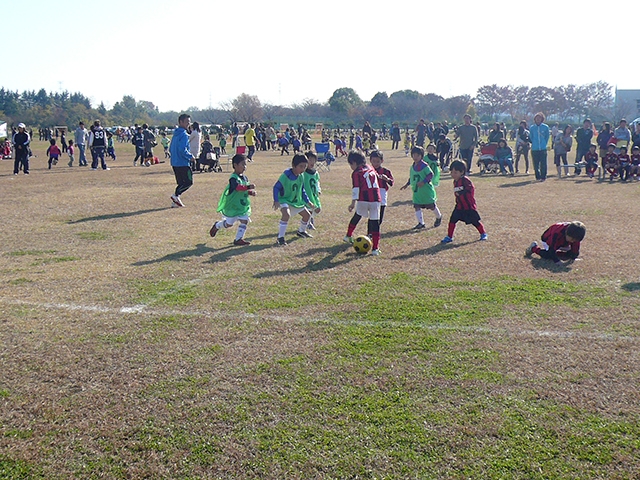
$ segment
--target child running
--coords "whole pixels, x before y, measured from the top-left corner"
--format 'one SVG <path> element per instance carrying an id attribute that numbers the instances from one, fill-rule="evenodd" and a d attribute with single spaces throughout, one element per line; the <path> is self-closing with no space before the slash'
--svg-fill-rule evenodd
<path id="1" fill-rule="evenodd" d="M 48 168 L 51 169 L 52 165 L 56 165 L 61 154 L 60 148 L 56 145 L 56 141 L 53 137 L 50 141 L 50 145 L 46 151 L 46 153 L 49 157 L 48 164 Z"/>
<path id="2" fill-rule="evenodd" d="M 161 132 L 161 144 L 163 148 L 165 157 L 165 159 L 170 158 L 169 146 L 170 142 L 167 136 L 166 132 Z"/>
<path id="3" fill-rule="evenodd" d="M 239 224 L 233 244 L 237 246 L 243 246 L 250 245 L 249 241 L 244 240 L 244 236 L 248 225 L 250 221 L 251 209 L 249 196 L 256 196 L 255 185 L 249 182 L 248 178 L 244 174 L 246 167 L 246 156 L 241 154 L 236 154 L 232 159 L 233 172 L 229 179 L 229 183 L 222 194 L 219 201 L 217 211 L 222 213 L 223 217 L 221 221 L 214 223 L 209 232 L 211 237 L 215 237 L 218 231 L 223 228 L 231 228 L 237 220 Z"/>
<path id="4" fill-rule="evenodd" d="M 384 214 L 388 199 L 388 190 L 394 185 L 394 179 L 391 171 L 386 168 L 382 167 L 383 159 L 383 153 L 378 150 L 373 150 L 370 155 L 370 163 L 378 175 L 378 181 L 380 189 L 381 201 L 379 225 L 382 225 Z"/>
<path id="5" fill-rule="evenodd" d="M 444 244 L 453 242 L 455 228 L 458 221 L 463 221 L 467 224 L 472 224 L 479 232 L 481 241 L 487 240 L 488 236 L 482 223 L 477 208 L 475 198 L 475 189 L 473 184 L 466 175 L 466 166 L 463 162 L 456 160 L 450 165 L 450 174 L 454 181 L 454 192 L 456 199 L 456 206 L 450 218 L 448 228 L 448 235 L 440 242 Z"/>
<path id="6" fill-rule="evenodd" d="M 581 222 L 577 221 L 569 222 L 557 223 L 549 227 L 541 236 L 542 243 L 534 242 L 525 250 L 525 257 L 530 258 L 534 253 L 545 259 L 550 259 L 557 265 L 562 265 L 565 259 L 573 260 L 579 256 L 580 246 L 580 242 L 584 239 L 586 232 L 586 226 Z"/>
<path id="7" fill-rule="evenodd" d="M 115 162 L 116 160 L 116 152 L 115 154 L 113 135 L 112 133 L 107 131 L 106 136 L 107 134 L 107 156 L 111 157 Z"/>
<path id="8" fill-rule="evenodd" d="M 69 161 L 68 166 L 71 167 L 73 166 L 73 163 L 75 159 L 74 156 L 74 142 L 73 140 L 69 140 L 67 151 L 69 157 Z"/>
<path id="9" fill-rule="evenodd" d="M 344 241 L 348 243 L 353 243 L 352 237 L 356 227 L 362 217 L 368 217 L 368 229 L 367 233 L 370 237 L 372 241 L 372 255 L 380 255 L 379 247 L 380 235 L 379 223 L 381 198 L 378 180 L 378 176 L 374 168 L 366 164 L 366 159 L 364 155 L 361 151 L 356 150 L 349 153 L 347 160 L 352 170 L 352 201 L 348 208 L 348 212 L 352 212 L 355 207 L 356 212 L 350 221 Z"/>
<path id="10" fill-rule="evenodd" d="M 436 217 L 434 224 L 434 228 L 440 226 L 442 221 L 442 215 L 436 203 L 437 195 L 433 184 L 434 174 L 429 165 L 424 159 L 424 149 L 419 146 L 414 146 L 411 151 L 413 163 L 410 169 L 410 176 L 408 182 L 400 188 L 403 190 L 411 186 L 413 194 L 413 204 L 418 224 L 412 229 L 416 230 L 425 229 L 424 217 L 422 209 L 432 210 Z"/>
<path id="11" fill-rule="evenodd" d="M 287 244 L 284 237 L 291 215 L 301 214 L 302 219 L 296 235 L 303 238 L 312 238 L 311 234 L 307 233 L 308 223 L 311 216 L 307 206 L 314 210 L 315 206 L 310 201 L 304 188 L 304 183 L 303 172 L 307 169 L 308 163 L 307 157 L 302 154 L 295 154 L 292 159 L 292 168 L 286 170 L 280 177 L 273 188 L 273 210 L 280 210 L 282 215 L 279 224 L 277 243 L 280 246 L 286 246 Z"/>
<path id="12" fill-rule="evenodd" d="M 315 168 L 315 165 L 317 161 L 317 153 L 314 151 L 307 151 L 305 155 L 308 161 L 308 166 L 303 174 L 304 184 L 304 188 L 310 201 L 315 207 L 315 208 L 311 210 L 311 216 L 308 223 L 308 230 L 315 230 L 314 217 L 321 213 L 321 204 L 320 199 L 321 191 L 319 174 Z"/>

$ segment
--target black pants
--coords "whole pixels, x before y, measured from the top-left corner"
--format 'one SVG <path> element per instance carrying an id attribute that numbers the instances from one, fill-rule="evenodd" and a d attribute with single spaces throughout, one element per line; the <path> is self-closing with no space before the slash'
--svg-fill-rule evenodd
<path id="1" fill-rule="evenodd" d="M 24 151 L 16 150 L 15 154 L 14 167 L 14 174 L 19 174 L 20 166 L 22 165 L 23 172 L 26 174 L 29 173 L 29 156 L 28 151 Z M 21 147 L 24 149 L 25 147 Z"/>
<path id="2" fill-rule="evenodd" d="M 177 184 L 175 191 L 175 195 L 179 196 L 187 190 L 193 185 L 193 180 L 192 171 L 189 166 L 172 166 Z"/>

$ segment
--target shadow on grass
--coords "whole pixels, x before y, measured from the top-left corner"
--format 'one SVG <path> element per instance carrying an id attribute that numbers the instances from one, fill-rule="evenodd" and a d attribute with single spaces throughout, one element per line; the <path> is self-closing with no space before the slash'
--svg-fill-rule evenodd
<path id="1" fill-rule="evenodd" d="M 462 247 L 471 244 L 479 242 L 480 240 L 475 241 L 471 241 L 460 243 L 455 243 L 445 244 L 439 243 L 421 250 L 415 250 L 407 254 L 396 256 L 391 259 L 395 260 L 405 260 L 414 258 L 417 255 L 436 255 L 442 251 L 454 249 Z"/>
<path id="2" fill-rule="evenodd" d="M 534 180 L 524 180 L 526 181 L 522 181 L 514 183 L 506 183 L 499 185 L 499 188 L 503 188 L 520 187 L 532 184 L 537 182 Z"/>
<path id="3" fill-rule="evenodd" d="M 547 271 L 560 273 L 561 272 L 567 272 L 571 270 L 571 262 L 567 263 L 564 263 L 560 265 L 556 265 L 553 261 L 545 259 L 539 258 L 532 258 L 531 263 L 534 269 L 539 270 L 547 270 Z"/>
<path id="4" fill-rule="evenodd" d="M 207 253 L 216 251 L 212 248 L 207 246 L 203 243 L 197 244 L 194 248 L 190 249 L 183 250 L 166 255 L 157 259 L 136 262 L 131 265 L 136 266 L 141 266 L 148 265 L 165 261 L 178 261 L 185 258 L 192 257 L 197 257 L 202 256 Z"/>
<path id="5" fill-rule="evenodd" d="M 394 207 L 408 205 L 413 205 L 413 201 L 411 200 L 406 200 L 404 201 L 396 201 L 389 206 Z"/>
<path id="6" fill-rule="evenodd" d="M 307 273 L 331 269 L 350 262 L 358 258 L 362 258 L 365 256 L 357 254 L 354 250 L 351 254 L 346 254 L 346 258 L 339 260 L 335 260 L 338 255 L 352 248 L 349 244 L 344 243 L 328 247 L 321 247 L 309 250 L 299 254 L 299 258 L 306 258 L 312 255 L 319 254 L 326 254 L 321 260 L 310 259 L 303 265 L 297 268 L 286 270 L 280 270 L 266 271 L 255 274 L 253 278 L 266 278 Z"/>
<path id="7" fill-rule="evenodd" d="M 141 215 L 170 209 L 170 207 L 161 207 L 152 209 L 140 210 L 132 212 L 122 212 L 118 213 L 101 215 L 92 217 L 88 217 L 77 220 L 71 220 L 66 223 L 68 224 L 74 224 L 87 222 L 94 221 L 106 220 L 118 218 L 125 218 L 133 216 Z"/>
<path id="8" fill-rule="evenodd" d="M 640 291 L 640 282 L 630 282 L 632 283 L 627 283 L 622 285 L 621 288 L 626 291 L 631 292 L 633 292 Z"/>

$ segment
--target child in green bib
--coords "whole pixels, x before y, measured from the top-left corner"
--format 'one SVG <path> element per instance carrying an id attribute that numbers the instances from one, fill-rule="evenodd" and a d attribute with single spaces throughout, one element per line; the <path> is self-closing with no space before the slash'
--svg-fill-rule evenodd
<path id="1" fill-rule="evenodd" d="M 320 177 L 318 171 L 314 168 L 317 161 L 317 153 L 311 150 L 306 152 L 305 155 L 308 161 L 308 165 L 307 168 L 303 174 L 304 184 L 304 188 L 311 202 L 315 207 L 311 212 L 311 216 L 308 225 L 308 229 L 315 230 L 314 217 L 321 213 L 321 206 L 320 197 L 321 193 L 320 182 Z"/>
<path id="2" fill-rule="evenodd" d="M 310 200 L 304 188 L 304 179 L 302 175 L 307 168 L 308 164 L 307 156 L 300 154 L 295 154 L 292 159 L 292 168 L 286 170 L 280 177 L 273 188 L 274 210 L 280 210 L 282 215 L 280 220 L 277 241 L 278 246 L 283 246 L 287 245 L 284 237 L 291 215 L 300 214 L 302 218 L 299 229 L 296 233 L 297 237 L 308 238 L 313 236 L 306 232 L 311 215 L 307 207 L 315 210 L 315 206 Z"/>
<path id="3" fill-rule="evenodd" d="M 432 210 L 435 214 L 436 218 L 434 227 L 440 226 L 442 221 L 442 215 L 436 203 L 437 197 L 433 182 L 434 174 L 428 163 L 424 159 L 424 150 L 421 146 L 416 146 L 411 149 L 411 155 L 413 163 L 410 169 L 410 177 L 407 183 L 400 189 L 403 190 L 411 186 L 413 193 L 413 202 L 415 213 L 418 223 L 413 229 L 417 230 L 425 228 L 424 219 L 422 209 Z"/>
<path id="4" fill-rule="evenodd" d="M 223 214 L 223 220 L 215 223 L 210 230 L 210 236 L 215 237 L 218 231 L 223 228 L 231 228 L 237 220 L 240 223 L 237 230 L 236 237 L 233 243 L 237 246 L 251 245 L 249 241 L 244 240 L 244 236 L 248 225 L 250 221 L 251 209 L 249 196 L 256 196 L 255 185 L 249 182 L 248 178 L 244 174 L 246 167 L 246 156 L 241 154 L 236 154 L 232 159 L 232 163 L 234 171 L 230 176 L 229 183 L 222 194 L 220 198 L 217 211 Z"/>

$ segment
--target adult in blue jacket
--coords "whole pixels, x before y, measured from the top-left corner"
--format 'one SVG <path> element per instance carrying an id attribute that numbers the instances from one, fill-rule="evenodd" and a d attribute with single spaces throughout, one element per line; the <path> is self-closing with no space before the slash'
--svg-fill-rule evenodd
<path id="1" fill-rule="evenodd" d="M 189 142 L 189 135 L 187 132 L 191 122 L 191 117 L 187 114 L 181 114 L 178 119 L 178 128 L 174 131 L 170 145 L 171 163 L 177 183 L 175 193 L 171 195 L 172 207 L 183 207 L 185 206 L 180 197 L 180 195 L 190 188 L 193 184 L 193 180 L 191 166 L 191 160 L 194 158 L 190 151 Z"/>
<path id="2" fill-rule="evenodd" d="M 545 117 L 543 113 L 539 112 L 534 117 L 534 124 L 531 126 L 529 131 L 530 135 L 532 159 L 535 172 L 536 179 L 542 182 L 546 180 L 547 174 L 547 150 L 550 134 L 549 126 L 544 123 Z"/>

